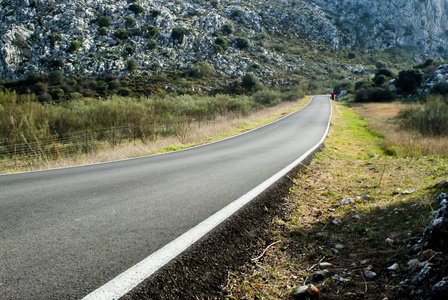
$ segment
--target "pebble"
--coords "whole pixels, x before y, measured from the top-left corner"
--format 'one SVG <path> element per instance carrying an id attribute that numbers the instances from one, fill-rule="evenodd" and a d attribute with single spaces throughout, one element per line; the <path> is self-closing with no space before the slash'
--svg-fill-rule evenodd
<path id="1" fill-rule="evenodd" d="M 345 199 L 341 200 L 341 204 L 344 205 L 349 205 L 354 203 L 353 199 L 351 198 L 343 198 Z"/>
<path id="2" fill-rule="evenodd" d="M 332 223 L 336 225 L 338 225 L 342 224 L 342 223 L 341 219 L 337 218 L 336 218 L 334 219 L 333 219 Z"/>
<path id="3" fill-rule="evenodd" d="M 386 269 L 389 269 L 387 270 L 393 271 L 397 271 L 399 269 L 399 265 L 396 263 L 395 263 Z"/>
<path id="4" fill-rule="evenodd" d="M 392 245 L 394 241 L 392 240 L 394 239 L 386 238 L 385 243 L 391 245 Z"/>

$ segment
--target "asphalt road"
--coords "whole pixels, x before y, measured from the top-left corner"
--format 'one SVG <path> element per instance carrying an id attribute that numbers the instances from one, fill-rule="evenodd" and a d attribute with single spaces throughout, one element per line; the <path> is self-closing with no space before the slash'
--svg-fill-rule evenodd
<path id="1" fill-rule="evenodd" d="M 255 187 L 294 161 L 321 140 L 326 131 L 331 111 L 328 96 L 315 97 L 308 107 L 275 123 L 236 137 L 184 151 L 96 165 L 0 176 L 0 299 L 77 299 L 83 297 L 134 265 Z"/>

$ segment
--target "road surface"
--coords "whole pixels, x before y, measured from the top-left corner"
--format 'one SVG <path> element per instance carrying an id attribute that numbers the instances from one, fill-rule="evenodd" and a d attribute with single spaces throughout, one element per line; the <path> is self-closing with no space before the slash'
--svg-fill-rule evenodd
<path id="1" fill-rule="evenodd" d="M 0 299 L 77 299 L 82 298 L 141 261 L 201 222 L 222 209 L 284 168 L 321 141 L 326 132 L 331 112 L 331 107 L 328 96 L 318 96 L 304 109 L 281 120 L 247 133 L 232 138 L 187 150 L 141 158 L 87 166 L 0 176 Z"/>

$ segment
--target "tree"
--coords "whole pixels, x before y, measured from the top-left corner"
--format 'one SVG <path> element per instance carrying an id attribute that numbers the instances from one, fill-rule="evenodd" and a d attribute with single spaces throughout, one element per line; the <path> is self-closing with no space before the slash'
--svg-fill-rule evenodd
<path id="1" fill-rule="evenodd" d="M 377 61 L 375 64 L 376 68 L 379 69 L 383 69 L 387 68 L 387 63 L 386 63 L 382 61 Z"/>
<path id="2" fill-rule="evenodd" d="M 153 10 L 150 10 L 151 17 L 155 18 L 161 15 L 161 11 L 156 9 L 151 9 Z"/>
<path id="3" fill-rule="evenodd" d="M 251 89 L 252 89 L 259 84 L 259 80 L 257 76 L 253 73 L 251 72 L 247 72 L 242 78 L 242 86 L 250 90 Z"/>
<path id="4" fill-rule="evenodd" d="M 402 71 L 398 74 L 398 78 L 395 82 L 395 86 L 402 91 L 406 93 L 411 93 L 417 90 L 419 87 L 424 81 L 424 76 L 422 72 L 418 70 L 404 70 L 406 71 Z"/>
<path id="5" fill-rule="evenodd" d="M 126 63 L 126 67 L 129 72 L 133 72 L 137 70 L 138 68 L 138 67 L 137 63 L 135 59 L 128 59 Z"/>
<path id="6" fill-rule="evenodd" d="M 48 77 L 50 81 L 51 82 L 55 84 L 59 84 L 63 82 L 65 78 L 62 72 L 58 70 L 56 70 L 49 73 Z"/>

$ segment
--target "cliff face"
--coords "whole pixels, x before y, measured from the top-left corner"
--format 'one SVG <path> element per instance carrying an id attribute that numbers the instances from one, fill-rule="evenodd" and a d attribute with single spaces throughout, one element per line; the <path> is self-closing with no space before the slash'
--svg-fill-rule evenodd
<path id="1" fill-rule="evenodd" d="M 431 56 L 447 56 L 448 42 L 448 0 L 442 0 L 368 0 L 312 0 L 308 1 L 290 0 L 254 0 L 218 1 L 192 0 L 184 1 L 142 0 L 138 1 L 82 0 L 1 0 L 0 5 L 0 76 L 9 79 L 20 78 L 29 73 L 39 73 L 58 68 L 67 73 L 79 73 L 87 75 L 110 72 L 120 75 L 126 75 L 126 60 L 135 59 L 140 73 L 149 73 L 158 70 L 184 69 L 205 60 L 224 76 L 240 76 L 254 65 L 259 76 L 271 76 L 280 71 L 292 71 L 301 64 L 300 57 L 287 57 L 264 45 L 273 38 L 280 42 L 293 39 L 311 43 L 321 43 L 334 48 L 362 49 L 385 49 L 397 46 L 414 48 Z M 230 46 L 223 52 L 218 51 L 214 44 L 216 37 L 222 34 Z M 245 50 L 238 42 L 245 37 L 251 44 Z M 178 36 L 172 34 L 175 27 L 187 30 Z M 100 16 L 110 20 L 110 25 L 99 21 Z M 226 26 L 236 29 L 233 34 L 225 30 Z M 158 29 L 158 34 L 153 36 L 154 28 Z M 120 30 L 125 33 L 128 37 L 119 35 Z M 154 50 L 154 40 L 158 46 Z"/>

